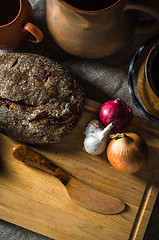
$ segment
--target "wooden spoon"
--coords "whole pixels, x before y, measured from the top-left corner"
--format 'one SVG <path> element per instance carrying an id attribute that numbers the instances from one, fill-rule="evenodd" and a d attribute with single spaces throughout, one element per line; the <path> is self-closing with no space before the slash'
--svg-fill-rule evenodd
<path id="1" fill-rule="evenodd" d="M 115 214 L 120 212 L 124 210 L 125 206 L 125 204 L 121 201 L 120 200 L 105 194 L 89 186 L 75 178 L 58 167 L 53 163 L 47 159 L 45 158 L 39 153 L 24 145 L 21 144 L 19 145 L 14 146 L 12 152 L 14 157 L 19 160 L 30 166 L 36 167 L 41 169 L 53 175 L 59 179 L 60 181 L 65 187 L 69 195 L 70 199 L 77 203 L 78 204 L 92 211 L 97 212 L 103 214 Z"/>

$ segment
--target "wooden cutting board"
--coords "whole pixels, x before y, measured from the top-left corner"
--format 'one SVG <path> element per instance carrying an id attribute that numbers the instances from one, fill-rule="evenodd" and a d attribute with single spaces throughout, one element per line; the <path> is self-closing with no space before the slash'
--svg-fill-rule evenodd
<path id="1" fill-rule="evenodd" d="M 129 175 L 121 173 L 114 169 L 107 160 L 105 152 L 99 156 L 92 156 L 83 151 L 83 142 L 84 136 L 83 134 L 86 123 L 90 120 L 98 118 L 98 113 L 100 104 L 91 100 L 87 100 L 84 110 L 79 122 L 70 135 L 61 143 L 42 146 L 35 149 L 64 169 L 87 184 L 105 193 L 120 199 L 126 203 L 126 208 L 123 213 L 115 215 L 103 215 L 87 210 L 68 199 L 66 192 L 62 184 L 53 176 L 39 170 L 27 166 L 13 158 L 11 152 L 13 146 L 18 143 L 1 134 L 0 137 L 0 144 L 1 148 L 0 163 L 0 218 L 7 221 L 57 240 L 114 240 L 143 239 L 144 234 L 158 193 L 159 179 L 159 125 L 147 120 L 135 117 L 134 118 L 127 131 L 135 132 L 141 135 L 147 141 L 150 153 L 149 161 L 143 170 L 135 174 Z"/>

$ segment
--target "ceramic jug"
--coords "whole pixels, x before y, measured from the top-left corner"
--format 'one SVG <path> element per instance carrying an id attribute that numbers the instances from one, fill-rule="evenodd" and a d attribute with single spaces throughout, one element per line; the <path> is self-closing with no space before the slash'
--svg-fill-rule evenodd
<path id="1" fill-rule="evenodd" d="M 137 29 L 144 31 L 149 32 L 153 29 L 159 30 L 159 0 L 130 0 L 132 1 L 124 0 L 106 0 L 108 1 L 100 0 L 96 1 L 84 0 L 86 1 L 78 0 L 47 0 L 46 5 L 46 19 L 48 28 L 55 42 L 63 49 L 67 52 L 73 55 L 84 58 L 100 58 L 108 56 L 114 53 L 124 46 L 124 45 Z M 137 11 L 141 11 L 152 16 L 154 21 L 152 21 L 148 24 L 139 24 Z M 88 8 L 92 3 L 103 1 L 105 5 L 97 6 Z"/>

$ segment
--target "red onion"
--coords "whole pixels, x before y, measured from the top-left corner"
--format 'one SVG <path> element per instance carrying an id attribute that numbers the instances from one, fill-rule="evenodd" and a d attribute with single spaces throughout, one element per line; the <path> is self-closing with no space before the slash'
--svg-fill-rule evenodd
<path id="1" fill-rule="evenodd" d="M 99 115 L 101 122 L 106 126 L 111 122 L 115 123 L 113 129 L 118 130 L 125 128 L 131 121 L 133 116 L 133 113 L 130 107 L 123 102 L 120 98 L 115 99 L 117 100 L 111 100 L 103 104 L 101 108 L 100 107 Z"/>

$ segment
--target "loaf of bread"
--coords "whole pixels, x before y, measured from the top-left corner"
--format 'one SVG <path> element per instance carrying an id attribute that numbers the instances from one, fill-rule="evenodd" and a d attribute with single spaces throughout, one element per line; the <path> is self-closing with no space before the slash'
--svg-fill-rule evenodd
<path id="1" fill-rule="evenodd" d="M 75 76 L 67 69 L 56 62 L 48 58 L 39 55 L 26 53 L 27 54 L 19 53 L 8 53 L 0 56 L 0 132 L 18 141 L 30 144 L 59 143 L 64 137 L 70 133 L 78 121 L 83 110 L 85 95 L 83 88 L 79 83 Z"/>

